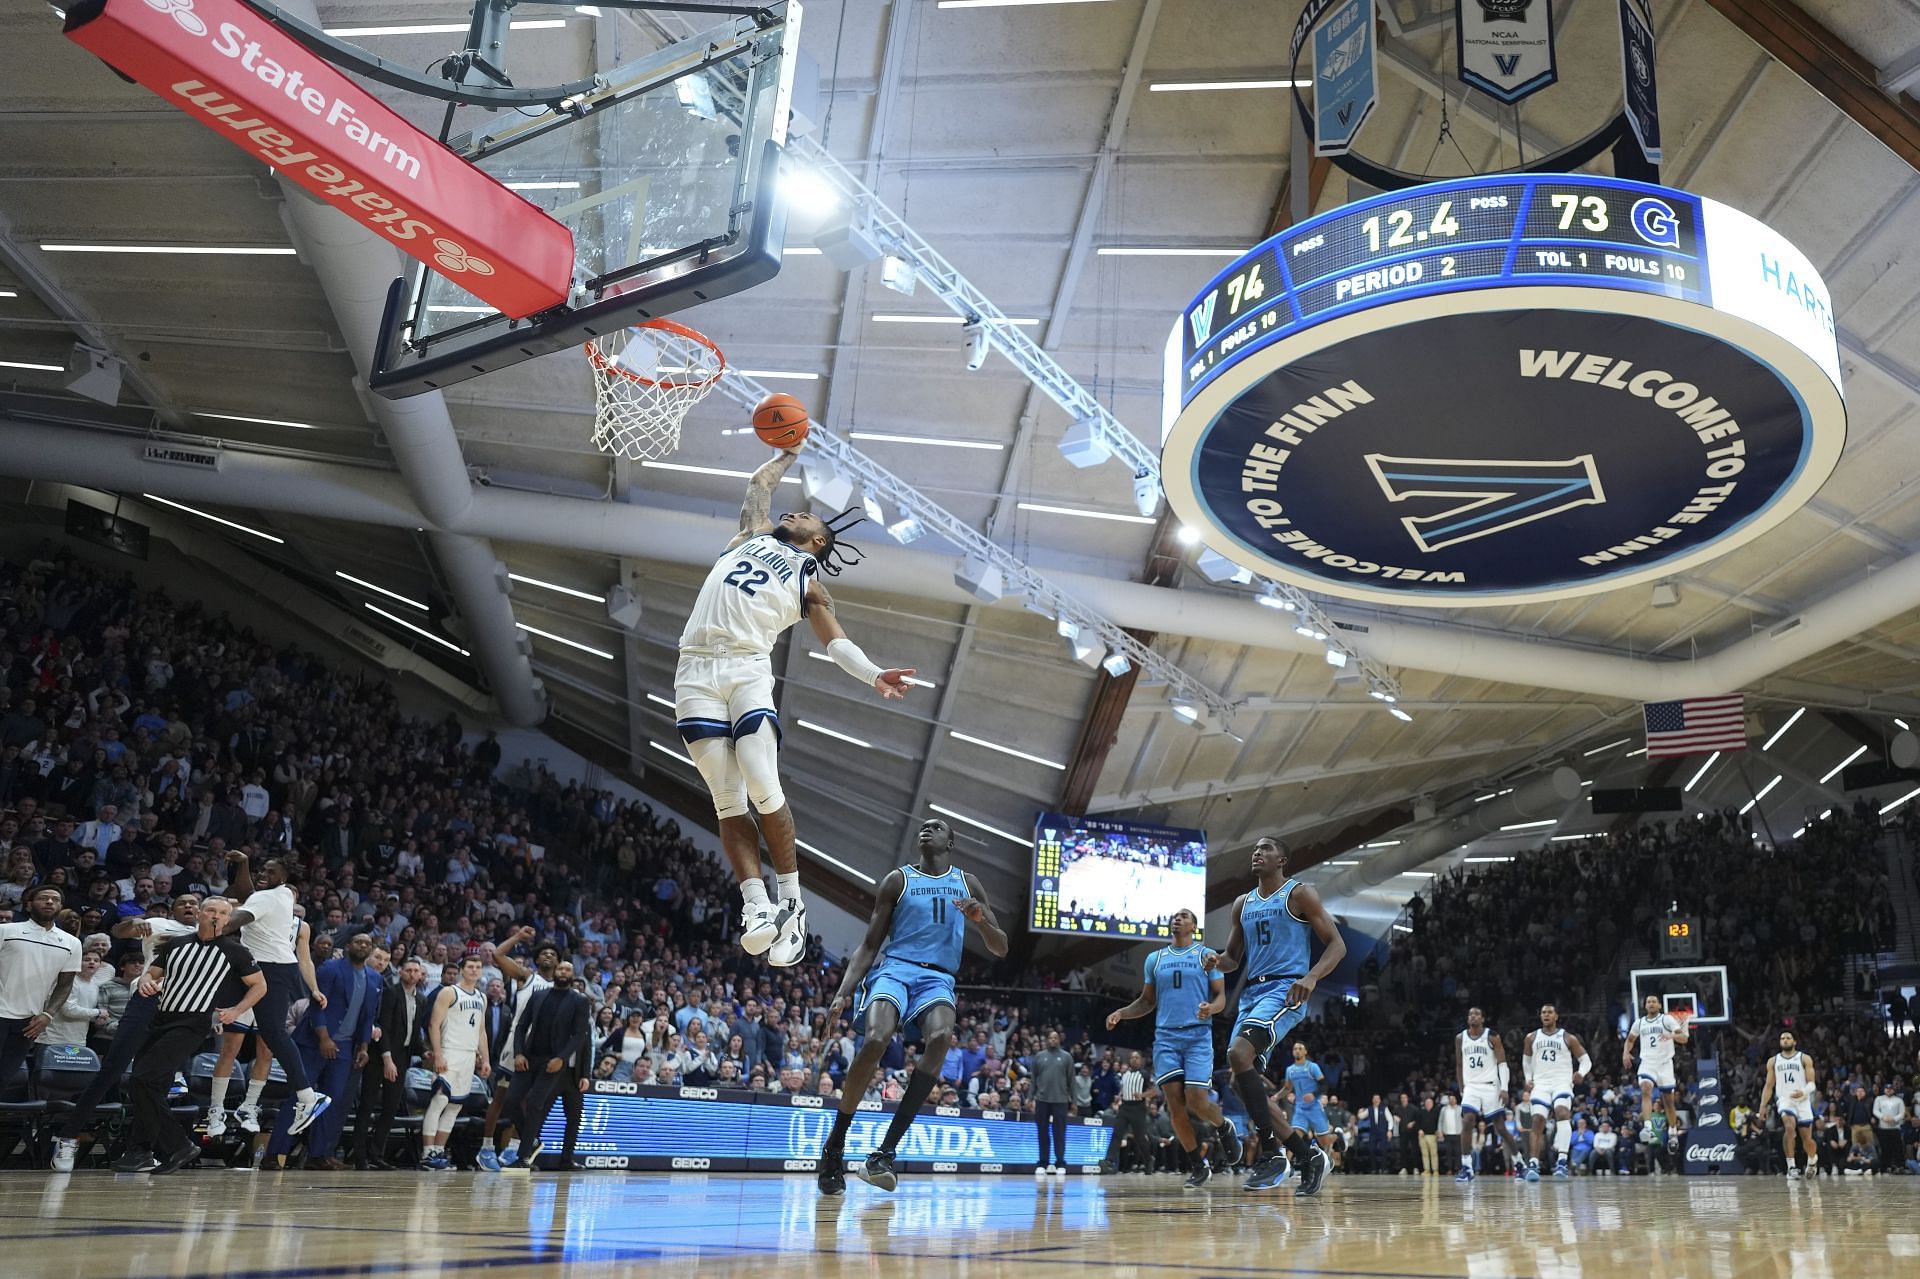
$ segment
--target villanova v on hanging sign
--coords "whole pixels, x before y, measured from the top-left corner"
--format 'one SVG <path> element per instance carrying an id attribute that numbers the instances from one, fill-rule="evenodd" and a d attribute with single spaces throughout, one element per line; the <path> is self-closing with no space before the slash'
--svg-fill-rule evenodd
<path id="1" fill-rule="evenodd" d="M 1349 205 L 1259 245 L 1215 278 L 1183 313 L 1166 345 L 1162 476 L 1172 509 L 1216 551 L 1262 575 L 1357 600 L 1452 607 L 1544 602 L 1671 576 L 1753 539 L 1803 505 L 1834 469 L 1844 440 L 1845 413 L 1829 292 L 1808 259 L 1775 232 L 1732 208 L 1671 189 L 1603 177 L 1512 175 L 1438 183 Z"/>

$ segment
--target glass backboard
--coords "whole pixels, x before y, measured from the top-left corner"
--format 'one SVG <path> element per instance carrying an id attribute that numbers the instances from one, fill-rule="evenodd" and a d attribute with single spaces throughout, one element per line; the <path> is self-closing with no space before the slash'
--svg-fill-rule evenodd
<path id="1" fill-rule="evenodd" d="M 584 342 L 597 335 L 757 286 L 778 274 L 784 237 L 784 211 L 777 185 L 797 54 L 800 4 L 787 0 L 680 41 L 606 75 L 603 87 L 537 115 L 499 112 L 485 126 L 448 140 L 461 155 L 571 228 L 577 244 L 573 293 L 567 304 L 526 320 L 512 321 L 438 273 L 417 264 L 390 292 L 371 386 L 389 399 L 417 394 Z"/>
<path id="2" fill-rule="evenodd" d="M 1675 1014 L 1686 1012 L 1696 1024 L 1727 1024 L 1731 1019 L 1731 997 L 1726 967 L 1716 966 L 1656 969 L 1635 969 L 1631 971 L 1632 1016 L 1639 1017 L 1643 1000 L 1650 994 L 1660 997 L 1663 1011 Z"/>

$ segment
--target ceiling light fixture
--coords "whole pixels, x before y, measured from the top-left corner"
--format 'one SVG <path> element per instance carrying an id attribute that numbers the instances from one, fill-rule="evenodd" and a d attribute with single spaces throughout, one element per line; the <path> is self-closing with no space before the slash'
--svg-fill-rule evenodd
<path id="1" fill-rule="evenodd" d="M 311 423 L 202 411 L 193 411 L 195 417 L 252 424 L 285 427 L 299 429 L 320 429 Z"/>
<path id="2" fill-rule="evenodd" d="M 526 181 L 505 183 L 508 189 L 518 191 L 553 190 L 579 190 L 582 184 L 577 181 Z"/>
<path id="3" fill-rule="evenodd" d="M 1190 547 L 1199 543 L 1200 535 L 1197 531 L 1187 525 L 1180 525 L 1177 529 L 1175 534 L 1176 540 L 1180 545 Z"/>
<path id="4" fill-rule="evenodd" d="M 423 612 L 431 612 L 428 605 L 373 583 L 336 569 L 335 576 L 362 588 L 382 595 Z"/>
<path id="5" fill-rule="evenodd" d="M 928 804 L 930 810 L 952 819 L 995 835 L 1025 847 L 1032 848 L 1033 844 L 1031 840 L 1006 832 L 988 824 L 937 804 Z"/>
<path id="6" fill-rule="evenodd" d="M 640 463 L 643 468 L 734 478 L 750 479 L 754 473 L 740 470 L 647 460 Z M 783 476 L 781 482 L 785 484 L 799 484 L 801 480 L 792 476 Z"/>
<path id="7" fill-rule="evenodd" d="M 1585 751 L 1582 757 L 1589 757 L 1628 744 L 1633 738 L 1625 738 Z"/>
<path id="8" fill-rule="evenodd" d="M 609 661 L 615 660 L 615 654 L 594 647 L 581 642 L 516 621 L 516 627 L 530 634 L 544 638 Z"/>
<path id="9" fill-rule="evenodd" d="M 1057 771 L 1065 771 L 1066 765 L 984 739 L 954 730 L 949 730 L 949 735 L 954 739 L 986 749 L 1044 766 Z"/>
<path id="10" fill-rule="evenodd" d="M 1916 788 L 1881 808 L 1879 812 L 1881 816 L 1885 816 L 1914 798 L 1920 795 L 1920 788 Z"/>
<path id="11" fill-rule="evenodd" d="M 790 163 L 782 168 L 778 180 L 779 191 L 796 213 L 808 218 L 817 219 L 828 217 L 844 205 L 845 199 L 839 191 L 815 170 Z"/>
<path id="12" fill-rule="evenodd" d="M 649 745 L 654 749 L 672 757 L 690 767 L 697 767 L 692 759 L 683 753 L 668 747 L 656 741 L 649 741 Z"/>
<path id="13" fill-rule="evenodd" d="M 1126 675 L 1132 668 L 1132 664 L 1124 653 L 1116 649 L 1108 653 L 1101 663 L 1102 667 L 1110 677 L 1118 679 Z"/>
<path id="14" fill-rule="evenodd" d="M 297 253 L 293 247 L 175 244 L 171 245 L 153 244 L 87 244 L 43 243 L 38 246 L 43 252 L 72 253 L 185 255 L 208 256 L 293 256 Z"/>
<path id="15" fill-rule="evenodd" d="M 606 603 L 607 596 L 580 590 L 509 571 L 507 575 L 511 581 L 552 591 L 583 600 L 599 603 Z"/>
<path id="16" fill-rule="evenodd" d="M 1136 524 L 1155 524 L 1154 518 L 1136 515 L 1098 511 L 1081 508 L 1029 502 L 1017 502 L 1018 509 L 1038 513 L 1053 514 Z"/>
<path id="17" fill-rule="evenodd" d="M 1119 257 L 1236 258 L 1248 251 L 1241 247 L 1217 248 L 1213 247 L 1135 246 L 1107 246 L 1096 249 L 1096 256 Z"/>
<path id="18" fill-rule="evenodd" d="M 960 325 L 964 323 L 963 317 L 951 315 L 886 313 L 876 313 L 870 317 L 873 322 L 888 323 L 950 325 Z M 1006 317 L 1002 322 L 1023 327 L 1037 326 L 1040 322 L 1038 318 L 1020 317 Z"/>
<path id="19" fill-rule="evenodd" d="M 646 700 L 671 710 L 677 712 L 676 703 L 657 694 L 649 692 L 646 696 Z"/>
<path id="20" fill-rule="evenodd" d="M 993 441 L 916 436 L 855 430 L 848 433 L 851 438 L 871 441 L 979 450 L 1002 451 L 1005 445 Z"/>
<path id="21" fill-rule="evenodd" d="M 1397 706 L 1389 706 L 1389 713 L 1402 722 L 1411 722 L 1412 717 L 1409 713 Z"/>
<path id="22" fill-rule="evenodd" d="M 930 689 L 934 689 L 938 687 L 935 683 L 913 676 L 906 677 L 906 682 L 914 686 Z M 808 650 L 807 657 L 826 662 L 832 662 L 832 658 L 824 652 L 816 650 Z"/>
<path id="23" fill-rule="evenodd" d="M 1430 879 L 1436 877 L 1436 872 L 1416 871 L 1404 871 L 1399 873 L 1400 877 L 1414 877 L 1426 879 Z"/>
<path id="24" fill-rule="evenodd" d="M 19 296 L 17 291 L 0 289 L 0 299 L 13 299 Z"/>
<path id="25" fill-rule="evenodd" d="M 1761 748 L 1762 751 L 1771 750 L 1775 745 L 1791 728 L 1805 712 L 1806 708 L 1803 706 L 1796 709 L 1792 715 L 1767 739 Z"/>
<path id="26" fill-rule="evenodd" d="M 865 749 L 872 749 L 872 743 L 806 719 L 797 719 L 796 724 L 809 730 Z"/>
<path id="27" fill-rule="evenodd" d="M 1356 860 L 1330 860 L 1327 865 L 1347 867 L 1359 866 L 1361 863 Z"/>
<path id="28" fill-rule="evenodd" d="M 1517 823 L 1503 825 L 1499 828 L 1503 832 L 1518 831 L 1556 825 L 1558 819 L 1541 819 Z"/>
<path id="29" fill-rule="evenodd" d="M 60 364 L 50 364 L 30 362 L 0 360 L 0 368 L 7 368 L 34 371 L 57 372 L 65 372 L 65 366 Z"/>
<path id="30" fill-rule="evenodd" d="M 238 523 L 169 499 L 148 493 L 142 493 L 143 498 L 276 544 L 285 544 L 285 539 Z"/>
<path id="31" fill-rule="evenodd" d="M 1684 792 L 1690 792 L 1700 781 L 1720 757 L 1720 751 L 1715 751 L 1710 756 L 1700 767 L 1683 789 Z"/>
<path id="32" fill-rule="evenodd" d="M 808 853 L 812 856 L 837 868 L 869 885 L 873 885 L 878 882 L 875 878 L 824 852 L 812 845 L 796 838 L 794 842 L 796 847 Z"/>
<path id="33" fill-rule="evenodd" d="M 1362 849 L 1377 849 L 1397 846 L 1403 841 L 1395 840 L 1390 840 L 1386 841 L 1378 841 L 1361 845 Z"/>
<path id="34" fill-rule="evenodd" d="M 463 34 L 469 30 L 467 23 L 452 24 L 412 24 L 358 27 L 326 28 L 325 34 L 340 38 L 375 36 L 390 36 L 436 34 Z M 515 20 L 510 23 L 511 30 L 536 30 L 564 28 L 567 24 L 565 19 L 534 19 L 530 20 Z"/>
<path id="35" fill-rule="evenodd" d="M 962 9 L 1004 7 L 1024 7 L 1042 5 L 1092 3 L 1103 2 L 1103 0 L 939 0 L 937 7 L 941 9 Z"/>
<path id="36" fill-rule="evenodd" d="M 1393 930 L 1410 934 L 1415 931 L 1411 926 L 1395 923 L 1391 926 Z"/>
<path id="37" fill-rule="evenodd" d="M 1276 79 L 1272 80 L 1239 80 L 1184 82 L 1154 82 L 1149 85 L 1150 92 L 1189 92 L 1276 89 L 1311 86 L 1313 82 L 1308 80 Z"/>
<path id="38" fill-rule="evenodd" d="M 1824 785 L 1852 764 L 1869 749 L 1866 745 L 1861 745 L 1839 763 L 1832 768 L 1820 778 L 1820 784 Z"/>
<path id="39" fill-rule="evenodd" d="M 363 606 L 370 611 L 434 643 L 450 650 L 464 657 L 471 656 L 469 651 L 435 633 L 367 601 Z"/>

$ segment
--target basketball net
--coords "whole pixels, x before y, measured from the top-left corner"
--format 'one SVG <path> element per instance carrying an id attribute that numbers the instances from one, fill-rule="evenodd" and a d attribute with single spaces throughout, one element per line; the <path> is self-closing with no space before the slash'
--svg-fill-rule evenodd
<path id="1" fill-rule="evenodd" d="M 596 415 L 592 443 L 603 452 L 635 461 L 657 459 L 677 450 L 684 417 L 717 386 L 725 368 L 724 355 L 710 339 L 687 326 L 665 319 L 654 319 L 592 339 L 585 348 L 595 379 Z"/>

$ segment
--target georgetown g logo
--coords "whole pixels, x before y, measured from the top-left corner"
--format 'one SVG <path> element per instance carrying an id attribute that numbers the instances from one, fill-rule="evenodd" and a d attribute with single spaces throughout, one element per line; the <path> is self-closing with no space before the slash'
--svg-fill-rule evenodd
<path id="1" fill-rule="evenodd" d="M 1602 504 L 1605 500 L 1592 453 L 1561 461 L 1542 461 L 1411 458 L 1369 453 L 1364 459 L 1388 501 L 1398 503 L 1420 498 L 1440 499 L 1451 504 L 1425 514 L 1405 516 L 1399 521 L 1420 551 L 1429 553 L 1558 515 L 1575 507 Z"/>

